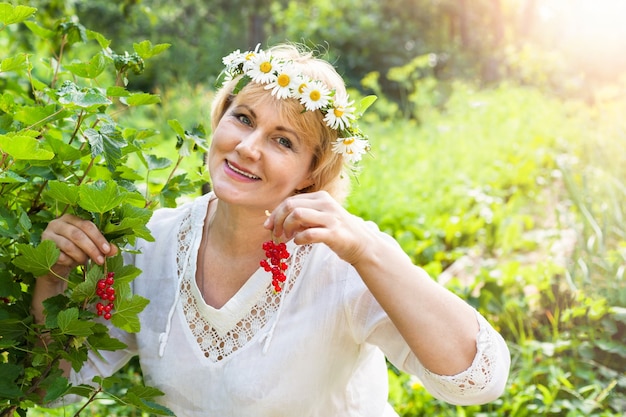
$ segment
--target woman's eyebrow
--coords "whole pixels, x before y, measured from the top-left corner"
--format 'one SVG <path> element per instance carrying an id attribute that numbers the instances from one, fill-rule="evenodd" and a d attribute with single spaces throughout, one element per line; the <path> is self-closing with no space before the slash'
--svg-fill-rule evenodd
<path id="1" fill-rule="evenodd" d="M 295 130 L 288 128 L 284 126 L 276 126 L 276 130 L 287 133 L 293 135 L 298 142 L 301 143 L 302 141 L 299 135 Z M 238 108 L 243 108 L 248 112 L 249 112 L 251 117 L 255 119 L 257 119 L 257 115 L 256 114 L 252 108 L 245 104 L 240 104 L 236 106 L 235 105 L 234 111 Z"/>

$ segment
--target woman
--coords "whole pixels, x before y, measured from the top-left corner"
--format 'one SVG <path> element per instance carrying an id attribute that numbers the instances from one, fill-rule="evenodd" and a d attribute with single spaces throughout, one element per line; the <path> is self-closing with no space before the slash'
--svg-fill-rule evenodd
<path id="1" fill-rule="evenodd" d="M 104 360 L 93 357 L 80 373 L 71 375 L 72 383 L 87 382 L 96 374 L 109 375 L 138 354 L 146 382 L 166 393 L 161 402 L 180 416 L 396 416 L 387 402 L 386 356 L 396 367 L 417 376 L 434 396 L 454 404 L 476 404 L 495 400 L 504 390 L 510 362 L 508 348 L 498 333 L 470 306 L 438 284 L 412 262 L 397 243 L 373 224 L 350 214 L 342 206 L 351 167 L 369 147 L 355 123 L 356 115 L 339 74 L 326 62 L 284 44 L 265 51 L 236 52 L 224 58 L 226 82 L 216 96 L 212 112 L 213 136 L 207 160 L 214 191 L 176 209 L 156 210 L 149 225 L 156 242 L 138 242 L 139 254 L 124 257 L 144 272 L 134 282 L 134 291 L 152 301 L 141 315 L 141 332 L 128 335 L 112 327 L 111 334 L 128 344 L 128 350 L 104 353 Z M 66 215 L 50 223 L 42 238 L 54 241 L 62 252 L 56 267 L 62 274 L 89 259 L 100 264 L 117 252 L 90 222 Z M 38 320 L 43 320 L 41 301 L 63 289 L 54 277 L 39 278 L 32 308 Z"/>

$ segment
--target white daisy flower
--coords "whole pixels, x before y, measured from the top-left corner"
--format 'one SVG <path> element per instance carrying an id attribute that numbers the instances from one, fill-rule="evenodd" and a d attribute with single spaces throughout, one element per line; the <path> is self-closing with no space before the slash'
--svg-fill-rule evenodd
<path id="1" fill-rule="evenodd" d="M 335 96 L 332 106 L 325 115 L 324 120 L 331 129 L 341 130 L 347 129 L 355 118 L 354 112 L 356 108 L 351 107 L 354 101 L 348 101 L 348 96 L 343 94 Z"/>
<path id="2" fill-rule="evenodd" d="M 265 87 L 266 90 L 270 90 L 272 95 L 279 99 L 287 98 L 292 96 L 292 90 L 297 90 L 299 83 L 298 75 L 295 66 L 289 63 L 286 63 L 275 70 L 276 78 Z"/>
<path id="3" fill-rule="evenodd" d="M 247 72 L 253 68 L 254 64 L 254 60 L 257 55 L 263 51 L 259 49 L 260 45 L 261 44 L 257 44 L 256 48 L 252 51 L 246 51 L 248 52 L 242 54 L 243 56 L 243 68 L 244 72 Z"/>
<path id="4" fill-rule="evenodd" d="M 245 73 L 255 82 L 262 84 L 267 84 L 274 81 L 276 77 L 275 72 L 275 67 L 269 54 L 261 51 L 254 55 L 250 60 L 250 67 Z"/>
<path id="5" fill-rule="evenodd" d="M 227 68 L 236 67 L 241 64 L 245 61 L 245 54 L 242 54 L 238 48 L 237 50 L 222 58 L 223 63 Z"/>
<path id="6" fill-rule="evenodd" d="M 369 149 L 369 144 L 367 140 L 362 137 L 354 137 L 342 138 L 338 138 L 333 144 L 332 150 L 336 153 L 342 154 L 349 163 L 354 163 L 360 161 L 362 157 Z"/>
<path id="7" fill-rule="evenodd" d="M 299 100 L 301 98 L 305 88 L 307 87 L 311 80 L 302 74 L 297 74 L 296 76 L 295 85 L 297 85 L 293 88 L 291 96 L 292 97 Z"/>
<path id="8" fill-rule="evenodd" d="M 313 111 L 327 106 L 330 100 L 330 92 L 327 86 L 322 82 L 318 80 L 314 80 L 309 83 L 303 88 L 300 100 L 308 111 Z"/>

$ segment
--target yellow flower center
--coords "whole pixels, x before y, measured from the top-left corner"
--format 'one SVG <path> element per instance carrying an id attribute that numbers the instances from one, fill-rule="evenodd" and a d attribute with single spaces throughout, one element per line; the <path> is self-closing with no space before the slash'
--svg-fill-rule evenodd
<path id="1" fill-rule="evenodd" d="M 310 92 L 309 96 L 312 101 L 317 101 L 321 98 L 321 94 L 318 90 L 314 90 Z"/>
<path id="2" fill-rule="evenodd" d="M 272 66 L 271 63 L 266 61 L 266 62 L 261 63 L 260 67 L 260 71 L 264 73 L 268 73 L 272 70 Z"/>
<path id="3" fill-rule="evenodd" d="M 246 55 L 245 56 L 245 60 L 249 61 L 250 60 L 255 56 L 255 53 L 253 52 L 251 52 Z"/>
<path id="4" fill-rule="evenodd" d="M 307 86 L 305 85 L 307 84 L 303 83 L 298 86 L 298 91 L 301 95 L 303 93 L 304 89 Z"/>
<path id="5" fill-rule="evenodd" d="M 347 146 L 349 146 L 353 144 L 355 140 L 354 137 L 349 137 L 351 138 L 346 138 L 343 140 L 343 144 Z"/>
<path id="6" fill-rule="evenodd" d="M 334 108 L 334 114 L 337 118 L 341 118 L 343 116 L 344 112 L 342 108 Z"/>
<path id="7" fill-rule="evenodd" d="M 290 77 L 286 74 L 280 74 L 277 78 L 277 84 L 281 87 L 286 87 L 289 85 L 290 81 Z"/>

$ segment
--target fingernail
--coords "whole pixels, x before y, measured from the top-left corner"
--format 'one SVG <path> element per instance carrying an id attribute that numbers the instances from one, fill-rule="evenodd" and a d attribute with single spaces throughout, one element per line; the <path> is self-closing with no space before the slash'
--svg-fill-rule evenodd
<path id="1" fill-rule="evenodd" d="M 97 263 L 99 264 L 103 264 L 104 262 L 104 257 L 100 256 L 98 256 L 96 260 Z"/>
<path id="2" fill-rule="evenodd" d="M 109 244 L 106 243 L 102 245 L 102 248 L 104 252 L 108 253 L 110 250 L 111 249 Z"/>
<path id="3" fill-rule="evenodd" d="M 264 227 L 266 227 L 266 229 L 269 225 L 269 219 L 270 218 L 266 219 L 264 223 Z"/>

